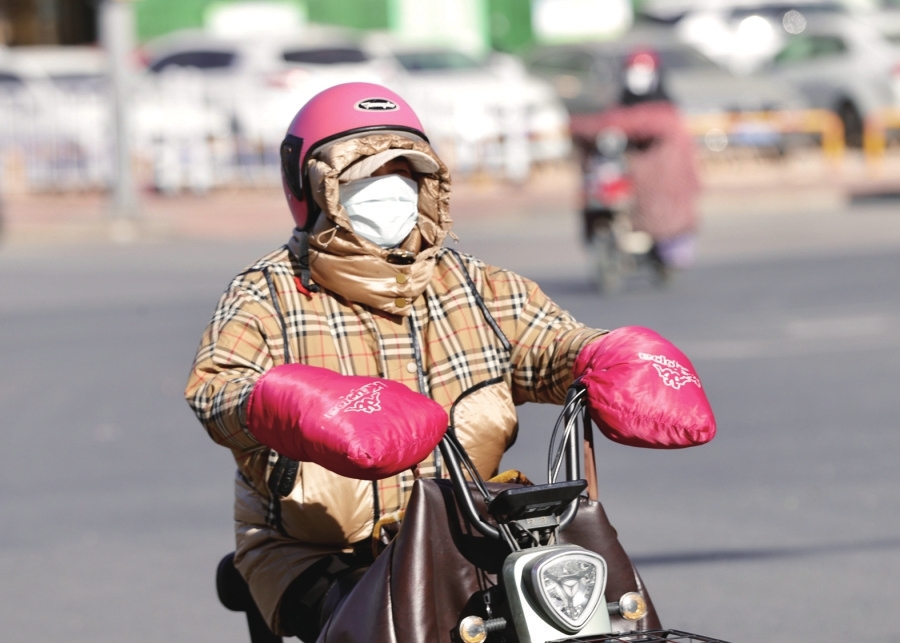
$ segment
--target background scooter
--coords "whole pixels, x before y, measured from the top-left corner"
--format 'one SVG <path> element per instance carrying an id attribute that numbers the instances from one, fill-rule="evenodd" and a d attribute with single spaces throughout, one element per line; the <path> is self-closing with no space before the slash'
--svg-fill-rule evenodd
<path id="1" fill-rule="evenodd" d="M 582 171 L 582 209 L 584 228 L 584 237 L 589 249 L 591 282 L 601 294 L 610 294 L 621 290 L 627 274 L 648 270 L 655 283 L 662 285 L 668 282 L 671 272 L 655 252 L 653 239 L 648 233 L 634 229 L 635 186 L 628 172 L 628 159 L 630 154 L 640 153 L 649 146 L 653 145 L 653 141 L 630 141 L 622 130 L 615 128 L 604 128 L 590 144 L 583 146 Z"/>

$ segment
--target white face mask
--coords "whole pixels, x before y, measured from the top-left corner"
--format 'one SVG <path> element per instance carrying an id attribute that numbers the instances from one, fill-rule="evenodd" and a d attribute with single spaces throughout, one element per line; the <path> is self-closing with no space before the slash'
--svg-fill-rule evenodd
<path id="1" fill-rule="evenodd" d="M 635 65 L 627 69 L 625 81 L 627 88 L 635 95 L 642 96 L 650 93 L 655 90 L 658 81 L 656 69 L 643 65 Z"/>
<path id="2" fill-rule="evenodd" d="M 356 180 L 340 185 L 340 201 L 346 210 L 354 232 L 360 236 L 383 248 L 392 248 L 398 246 L 414 228 L 418 217 L 418 186 L 416 181 L 394 174 Z"/>

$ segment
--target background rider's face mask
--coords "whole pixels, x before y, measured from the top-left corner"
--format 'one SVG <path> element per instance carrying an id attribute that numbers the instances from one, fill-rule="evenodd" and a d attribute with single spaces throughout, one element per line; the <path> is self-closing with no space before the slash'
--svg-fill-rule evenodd
<path id="1" fill-rule="evenodd" d="M 351 181 L 340 185 L 340 201 L 347 212 L 351 225 L 355 233 L 383 248 L 392 248 L 398 246 L 414 228 L 418 218 L 418 186 L 415 181 L 395 174 L 390 174 Z"/>
<path id="2" fill-rule="evenodd" d="M 658 74 L 655 66 L 644 64 L 635 64 L 627 68 L 625 74 L 625 83 L 629 91 L 635 95 L 642 96 L 655 91 L 658 81 Z"/>

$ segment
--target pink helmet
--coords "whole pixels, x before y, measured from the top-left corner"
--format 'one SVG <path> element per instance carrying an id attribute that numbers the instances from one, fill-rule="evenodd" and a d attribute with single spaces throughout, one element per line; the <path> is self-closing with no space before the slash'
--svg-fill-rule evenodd
<path id="1" fill-rule="evenodd" d="M 396 93 L 380 85 L 369 83 L 356 82 L 337 85 L 322 91 L 310 99 L 293 118 L 280 149 L 283 188 L 297 228 L 309 230 L 316 219 L 315 205 L 309 192 L 306 165 L 311 153 L 326 143 L 349 135 L 390 130 L 411 133 L 427 142 L 421 123 L 411 107 Z"/>

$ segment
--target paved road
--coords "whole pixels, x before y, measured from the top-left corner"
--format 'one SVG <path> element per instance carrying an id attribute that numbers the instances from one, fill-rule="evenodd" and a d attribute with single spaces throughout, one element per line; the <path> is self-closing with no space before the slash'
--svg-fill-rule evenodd
<path id="1" fill-rule="evenodd" d="M 666 292 L 637 279 L 617 298 L 599 299 L 589 290 L 572 212 L 549 207 L 459 221 L 460 247 L 539 279 L 550 294 L 585 322 L 608 327 L 632 324 L 652 326 L 679 343 L 694 360 L 707 386 L 719 419 L 720 435 L 710 446 L 679 452 L 642 451 L 605 444 L 598 457 L 605 503 L 623 541 L 636 560 L 666 623 L 743 643 L 803 643 L 824 640 L 900 642 L 889 608 L 900 599 L 900 476 L 895 461 L 899 445 L 897 385 L 900 359 L 900 217 L 892 204 L 874 202 L 851 207 L 707 216 L 700 263 Z M 275 241 L 268 232 L 243 240 L 156 239 L 133 244 L 17 245 L 0 252 L 0 414 L 7 451 L 0 473 L 0 640 L 85 642 L 245 641 L 242 619 L 217 605 L 211 581 L 215 563 L 230 547 L 232 461 L 228 453 L 210 442 L 180 397 L 191 357 L 216 298 L 230 276 Z M 505 462 L 542 480 L 546 436 L 557 410 L 530 405 L 523 408 L 521 436 Z"/>

